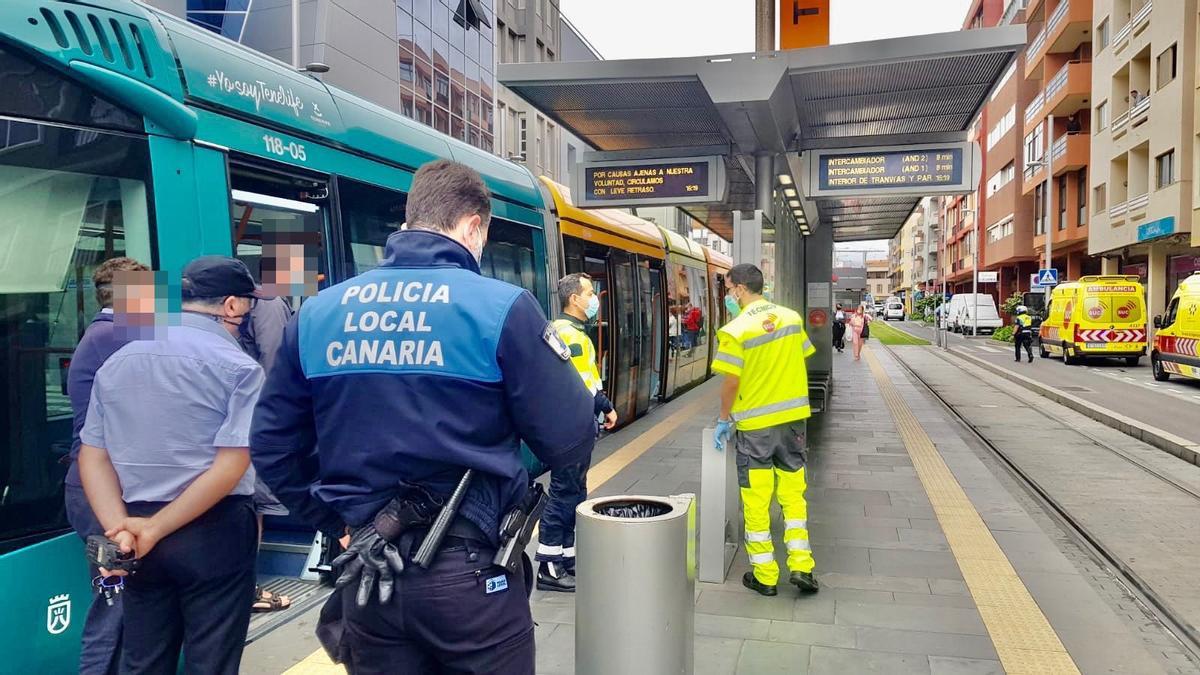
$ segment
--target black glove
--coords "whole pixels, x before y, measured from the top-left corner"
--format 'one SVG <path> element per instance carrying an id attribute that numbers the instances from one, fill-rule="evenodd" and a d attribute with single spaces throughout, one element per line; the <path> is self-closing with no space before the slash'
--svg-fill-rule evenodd
<path id="1" fill-rule="evenodd" d="M 334 586 L 341 588 L 348 585 L 358 578 L 359 585 L 355 601 L 359 607 L 365 607 L 369 602 L 373 587 L 378 583 L 378 595 L 381 604 L 387 604 L 390 600 L 393 592 L 395 575 L 404 572 L 404 561 L 397 548 L 379 535 L 372 524 L 355 530 L 348 549 L 332 561 L 333 568 L 344 567 Z"/>

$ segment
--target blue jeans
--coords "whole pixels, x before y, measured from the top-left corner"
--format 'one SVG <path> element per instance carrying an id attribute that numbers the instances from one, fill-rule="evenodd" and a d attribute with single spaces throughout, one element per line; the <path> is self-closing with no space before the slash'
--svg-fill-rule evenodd
<path id="1" fill-rule="evenodd" d="M 84 622 L 79 668 L 81 675 L 103 675 L 117 672 L 122 637 L 123 603 L 120 596 L 116 597 L 114 604 L 110 607 L 96 592 Z M 75 531 L 83 540 L 92 535 L 102 535 L 104 530 L 97 520 L 87 500 L 82 486 L 68 479 L 65 485 L 65 503 L 68 520 Z M 100 573 L 95 566 L 89 566 L 93 578 Z M 71 473 L 77 476 L 77 471 L 73 464 Z"/>
<path id="2" fill-rule="evenodd" d="M 569 565 L 573 564 L 575 553 L 574 549 L 575 539 L 576 509 L 587 497 L 586 478 L 590 462 L 552 470 L 547 504 L 541 519 L 539 534 L 539 544 L 535 558 L 538 562 L 564 562 Z"/>

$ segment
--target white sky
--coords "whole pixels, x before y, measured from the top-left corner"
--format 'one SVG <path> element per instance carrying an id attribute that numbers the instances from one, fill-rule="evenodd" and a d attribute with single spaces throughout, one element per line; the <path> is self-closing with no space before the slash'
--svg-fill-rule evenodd
<path id="1" fill-rule="evenodd" d="M 754 50 L 754 0 L 559 0 L 560 10 L 599 51 L 607 59 L 652 58 L 749 52 Z M 831 43 L 843 43 L 959 30 L 971 0 L 831 0 Z"/>

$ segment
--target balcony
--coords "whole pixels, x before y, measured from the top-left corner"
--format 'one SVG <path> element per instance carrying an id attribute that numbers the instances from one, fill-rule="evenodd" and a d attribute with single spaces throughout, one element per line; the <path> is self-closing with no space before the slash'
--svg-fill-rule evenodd
<path id="1" fill-rule="evenodd" d="M 1127 130 L 1130 119 L 1130 111 L 1126 111 L 1113 120 L 1111 127 L 1111 134 L 1114 139 L 1118 138 L 1124 134 Z"/>
<path id="2" fill-rule="evenodd" d="M 1135 127 L 1145 122 L 1148 117 L 1148 113 L 1150 109 L 1151 101 L 1151 96 L 1147 95 L 1139 99 L 1136 105 L 1131 108 L 1128 113 L 1130 126 Z"/>
<path id="3" fill-rule="evenodd" d="M 1089 108 L 1091 92 L 1092 62 L 1071 61 L 1067 63 L 1048 81 L 1045 92 L 1045 113 L 1057 116 L 1067 116 L 1080 110 Z"/>
<path id="4" fill-rule="evenodd" d="M 1115 33 L 1112 40 L 1112 45 L 1114 53 L 1119 53 L 1122 49 L 1128 45 L 1133 26 L 1132 20 Z"/>
<path id="5" fill-rule="evenodd" d="M 1149 204 L 1149 192 L 1130 198 L 1127 202 L 1127 207 L 1126 211 L 1131 217 L 1137 215 L 1143 215 Z"/>
<path id="6" fill-rule="evenodd" d="M 1081 44 L 1091 40 L 1092 17 L 1092 3 L 1086 0 L 1062 0 L 1050 14 L 1041 32 L 1031 40 L 1026 52 L 1026 63 L 1025 70 L 1027 79 L 1040 66 L 1046 53 L 1071 53 Z"/>
<path id="7" fill-rule="evenodd" d="M 1026 108 L 1024 114 L 1024 122 L 1026 127 L 1033 126 L 1036 122 L 1040 122 L 1041 118 L 1040 113 L 1045 101 L 1045 91 L 1040 91 L 1030 102 Z"/>
<path id="8" fill-rule="evenodd" d="M 1070 133 L 1057 139 L 1053 146 L 1051 154 L 1053 171 L 1055 176 L 1071 171 L 1076 171 L 1088 165 L 1090 157 L 1090 134 L 1082 133 Z"/>
<path id="9" fill-rule="evenodd" d="M 1128 210 L 1128 202 L 1123 201 L 1121 202 L 1112 204 L 1109 208 L 1109 217 L 1111 221 L 1116 222 L 1123 221 Z"/>
<path id="10" fill-rule="evenodd" d="M 1138 10 L 1131 20 L 1130 24 L 1132 35 L 1137 35 L 1149 24 L 1149 20 L 1153 9 L 1153 4 L 1151 0 L 1146 0 L 1145 4 Z"/>

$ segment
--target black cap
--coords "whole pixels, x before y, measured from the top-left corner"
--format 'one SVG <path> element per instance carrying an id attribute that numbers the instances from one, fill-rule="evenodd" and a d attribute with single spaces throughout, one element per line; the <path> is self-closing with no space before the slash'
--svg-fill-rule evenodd
<path id="1" fill-rule="evenodd" d="M 236 258 L 212 255 L 195 259 L 184 268 L 182 277 L 182 295 L 183 299 L 202 298 L 222 298 L 230 296 L 264 298 L 269 297 L 259 290 L 249 270 L 244 263 Z"/>

